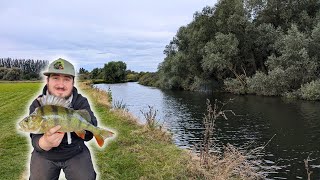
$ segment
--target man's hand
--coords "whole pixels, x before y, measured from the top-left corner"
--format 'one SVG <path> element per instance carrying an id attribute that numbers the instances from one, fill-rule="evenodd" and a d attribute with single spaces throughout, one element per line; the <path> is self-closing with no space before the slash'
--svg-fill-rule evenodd
<path id="1" fill-rule="evenodd" d="M 52 148 L 55 147 L 59 146 L 64 136 L 64 133 L 62 132 L 58 132 L 58 130 L 62 127 L 59 125 L 52 128 L 43 135 L 39 140 L 39 145 L 43 150 L 48 151 Z"/>

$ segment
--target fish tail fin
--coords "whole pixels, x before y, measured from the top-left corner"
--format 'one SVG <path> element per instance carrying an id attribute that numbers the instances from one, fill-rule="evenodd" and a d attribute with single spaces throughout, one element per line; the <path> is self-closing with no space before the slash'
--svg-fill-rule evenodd
<path id="1" fill-rule="evenodd" d="M 98 134 L 94 134 L 94 136 L 99 146 L 102 147 L 104 144 L 104 140 L 109 137 L 112 137 L 114 133 L 110 131 L 103 129 L 98 128 L 100 129 L 100 130 Z"/>

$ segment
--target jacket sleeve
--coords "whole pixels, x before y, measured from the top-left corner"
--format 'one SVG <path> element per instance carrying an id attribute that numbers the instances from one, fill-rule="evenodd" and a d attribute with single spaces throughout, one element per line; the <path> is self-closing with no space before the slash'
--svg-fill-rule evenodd
<path id="1" fill-rule="evenodd" d="M 97 126 L 97 120 L 92 110 L 91 109 L 90 105 L 87 99 L 88 98 L 83 97 L 80 103 L 79 109 L 84 109 L 88 111 L 91 117 L 91 124 L 94 124 L 92 125 Z M 91 140 L 93 138 L 93 134 L 91 132 L 87 131 L 86 132 L 85 139 L 83 140 L 87 141 Z"/>
<path id="2" fill-rule="evenodd" d="M 45 151 L 39 146 L 39 139 L 44 135 L 42 134 L 36 134 L 30 133 L 31 141 L 32 141 L 32 145 L 36 151 L 41 152 Z M 33 113 L 34 112 L 36 108 L 40 106 L 39 102 L 36 100 L 35 99 L 31 105 L 30 104 L 29 110 L 29 114 Z"/>

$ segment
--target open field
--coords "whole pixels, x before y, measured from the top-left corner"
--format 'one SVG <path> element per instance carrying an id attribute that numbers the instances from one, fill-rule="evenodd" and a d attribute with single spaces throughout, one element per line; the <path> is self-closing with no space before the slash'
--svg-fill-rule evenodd
<path id="1" fill-rule="evenodd" d="M 31 98 L 35 96 L 41 86 L 41 83 L 0 83 L 0 120 L 1 124 L 0 129 L 1 133 L 0 140 L 0 179 L 19 179 L 19 178 L 24 170 L 27 159 L 29 154 L 28 147 L 29 142 L 27 138 L 16 133 L 16 123 L 20 117 L 28 113 L 27 105 L 31 99 Z"/>

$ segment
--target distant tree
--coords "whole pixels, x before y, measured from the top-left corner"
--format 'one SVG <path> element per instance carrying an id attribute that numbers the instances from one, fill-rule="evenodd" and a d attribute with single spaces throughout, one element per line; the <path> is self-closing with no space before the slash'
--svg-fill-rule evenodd
<path id="1" fill-rule="evenodd" d="M 89 71 L 84 69 L 85 68 L 80 68 L 79 70 L 79 74 L 85 74 L 89 73 Z"/>
<path id="2" fill-rule="evenodd" d="M 79 75 L 79 80 L 85 80 L 90 79 L 90 75 L 89 71 L 81 67 L 79 70 L 78 77 Z"/>
<path id="3" fill-rule="evenodd" d="M 9 68 L 0 67 L 0 80 L 3 80 L 5 75 L 8 73 L 9 69 Z"/>
<path id="4" fill-rule="evenodd" d="M 48 63 L 48 61 L 42 60 L 38 60 L 26 59 L 28 60 L 22 59 L 17 59 L 5 58 L 1 58 L 0 61 L 0 68 L 15 69 L 20 69 L 19 73 L 20 71 L 19 79 L 25 80 L 36 79 L 40 79 L 40 73 L 43 69 L 47 67 Z M 4 71 L 5 71 L 4 69 L 1 73 L 3 74 L 3 78 L 4 76 Z M 11 74 L 14 72 L 10 72 Z"/>
<path id="5" fill-rule="evenodd" d="M 147 86 L 152 86 L 157 87 L 159 86 L 158 82 L 159 83 L 158 79 L 159 81 L 158 73 L 154 72 L 149 73 L 148 71 L 147 73 L 145 73 L 141 78 L 140 76 L 139 83 L 139 84 Z"/>
<path id="6" fill-rule="evenodd" d="M 12 81 L 20 80 L 21 78 L 21 69 L 15 68 L 10 68 L 6 74 L 4 75 L 3 80 L 7 80 Z"/>
<path id="7" fill-rule="evenodd" d="M 111 83 L 115 83 L 124 82 L 126 77 L 126 64 L 124 62 L 120 61 L 114 62 L 116 61 L 112 61 L 106 64 L 105 63 L 104 70 L 104 80 L 107 82 Z"/>
<path id="8" fill-rule="evenodd" d="M 126 81 L 131 82 L 137 82 L 141 76 L 140 75 L 140 74 L 134 71 L 128 70 L 126 72 Z"/>
<path id="9" fill-rule="evenodd" d="M 90 73 L 90 78 L 93 79 L 103 79 L 103 75 L 102 71 L 103 73 L 103 68 L 94 68 Z"/>

